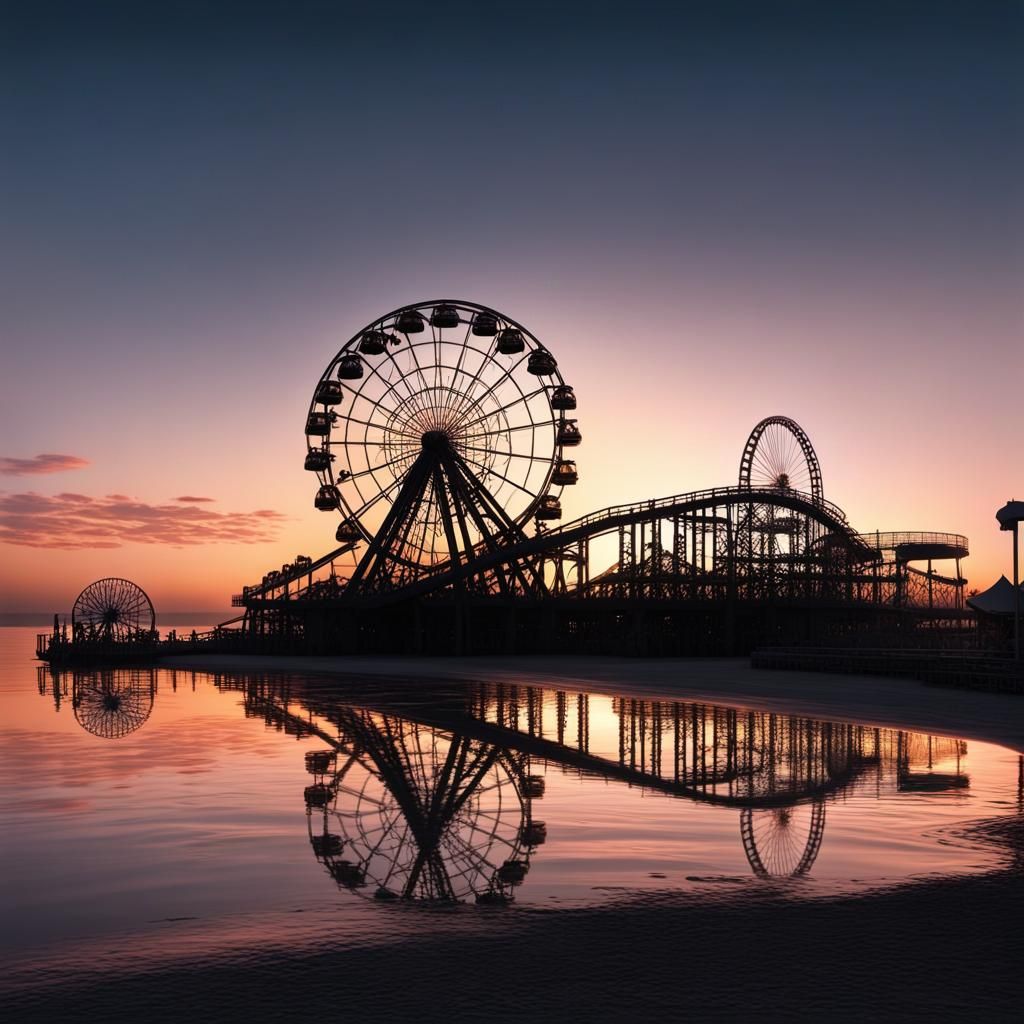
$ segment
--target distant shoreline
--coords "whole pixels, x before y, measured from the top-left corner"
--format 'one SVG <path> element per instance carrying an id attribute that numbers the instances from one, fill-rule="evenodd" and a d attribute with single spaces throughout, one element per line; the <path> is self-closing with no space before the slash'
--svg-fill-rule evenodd
<path id="1" fill-rule="evenodd" d="M 1018 696 L 929 686 L 911 679 L 787 671 L 753 670 L 746 659 L 637 659 L 588 657 L 454 658 L 222 655 L 185 655 L 163 657 L 159 663 L 164 668 L 216 672 L 269 672 L 321 677 L 325 675 L 368 678 L 379 681 L 427 679 L 486 680 L 589 691 L 622 693 L 654 699 L 684 699 L 736 705 L 757 710 L 916 731 L 993 743 L 1024 753 L 1024 700 Z"/>

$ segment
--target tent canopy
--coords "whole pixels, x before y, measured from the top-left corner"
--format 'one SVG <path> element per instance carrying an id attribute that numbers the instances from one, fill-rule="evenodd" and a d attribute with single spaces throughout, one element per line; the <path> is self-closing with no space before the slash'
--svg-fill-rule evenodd
<path id="1" fill-rule="evenodd" d="M 1013 584 L 1003 574 L 998 581 L 985 591 L 967 599 L 967 604 L 976 611 L 987 614 L 1000 615 L 1013 615 L 1015 608 L 1015 598 Z M 1022 606 L 1024 606 L 1024 585 L 1021 589 L 1022 597 Z"/>

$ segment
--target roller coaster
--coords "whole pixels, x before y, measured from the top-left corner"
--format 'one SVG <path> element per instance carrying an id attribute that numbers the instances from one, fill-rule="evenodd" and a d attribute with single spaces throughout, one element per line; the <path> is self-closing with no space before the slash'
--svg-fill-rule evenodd
<path id="1" fill-rule="evenodd" d="M 737 484 L 607 508 L 562 525 L 561 491 L 579 480 L 577 462 L 566 457 L 582 443 L 575 390 L 564 381 L 553 353 L 522 325 L 488 307 L 448 299 L 398 308 L 355 334 L 329 363 L 314 390 L 306 421 L 306 469 L 318 475 L 317 509 L 340 515 L 335 548 L 316 560 L 301 555 L 232 597 L 251 648 L 317 652 L 464 653 L 564 652 L 663 654 L 740 653 L 766 642 L 790 642 L 870 630 L 914 630 L 963 618 L 965 537 L 947 533 L 857 533 L 842 510 L 824 497 L 820 464 L 807 433 L 788 416 L 769 416 L 755 425 L 742 449 Z M 951 562 L 952 572 L 936 572 L 934 562 Z"/>

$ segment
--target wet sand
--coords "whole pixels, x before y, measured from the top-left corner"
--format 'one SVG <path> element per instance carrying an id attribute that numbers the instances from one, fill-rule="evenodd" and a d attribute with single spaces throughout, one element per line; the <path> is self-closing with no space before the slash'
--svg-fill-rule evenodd
<path id="1" fill-rule="evenodd" d="M 932 686 L 914 680 L 875 676 L 753 670 L 746 659 L 639 659 L 559 657 L 490 658 L 286 657 L 235 655 L 164 657 L 165 667 L 216 672 L 287 672 L 303 675 L 341 675 L 384 680 L 427 678 L 501 681 L 528 684 L 559 684 L 569 689 L 626 694 L 651 698 L 701 700 L 831 720 L 898 728 L 996 743 L 1024 753 L 1024 699 L 1017 695 L 988 693 Z"/>
<path id="2" fill-rule="evenodd" d="M 709 883 L 710 897 L 661 896 L 631 899 L 587 911 L 476 911 L 479 928 L 444 929 L 428 922 L 409 939 L 359 945 L 325 927 L 303 944 L 246 949 L 221 958 L 179 961 L 150 968 L 106 961 L 100 953 L 87 961 L 66 959 L 58 970 L 7 977 L 6 1021 L 109 1020 L 190 1021 L 245 1020 L 489 1021 L 776 1020 L 883 1021 L 908 1020 L 1006 1021 L 1019 1019 L 1024 879 L 1019 870 L 962 880 L 926 882 L 860 897 L 802 901 L 785 885 L 774 891 L 747 884 Z"/>

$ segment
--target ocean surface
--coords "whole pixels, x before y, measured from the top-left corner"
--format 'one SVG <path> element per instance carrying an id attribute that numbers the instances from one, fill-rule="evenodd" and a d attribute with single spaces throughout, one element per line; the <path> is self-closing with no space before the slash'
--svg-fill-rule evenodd
<path id="1" fill-rule="evenodd" d="M 680 893 L 710 904 L 726 890 L 815 901 L 922 881 L 996 875 L 1012 861 L 1009 848 L 977 839 L 969 823 L 1022 814 L 1021 758 L 1010 750 L 980 742 L 710 705 L 561 690 L 542 685 L 300 678 L 289 674 L 210 674 L 161 668 L 55 673 L 33 661 L 35 628 L 0 628 L 0 949 L 11 981 L 54 979 L 87 967 L 113 972 L 278 949 L 314 948 L 329 935 L 334 950 L 412 938 L 492 933 L 507 914 L 565 914 L 636 898 L 649 902 Z M 178 623 L 180 632 L 209 622 Z"/>

